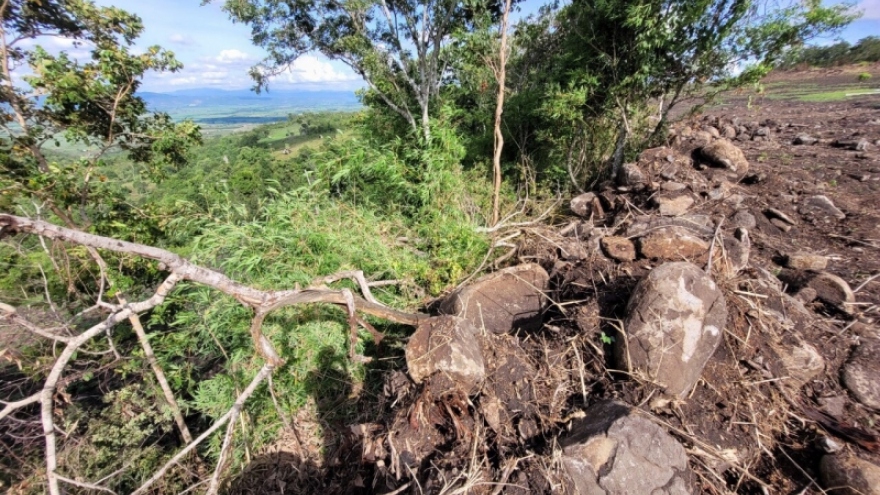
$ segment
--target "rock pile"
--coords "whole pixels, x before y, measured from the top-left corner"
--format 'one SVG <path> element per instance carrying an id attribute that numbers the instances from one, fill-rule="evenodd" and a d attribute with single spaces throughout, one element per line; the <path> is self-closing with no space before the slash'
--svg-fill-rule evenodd
<path id="1" fill-rule="evenodd" d="M 507 485 L 496 493 L 683 494 L 718 491 L 705 480 L 735 479 L 755 493 L 768 490 L 770 485 L 746 477 L 749 467 L 769 462 L 765 456 L 793 428 L 791 418 L 806 418 L 836 437 L 823 435 L 808 445 L 827 453 L 803 468 L 833 493 L 877 493 L 877 460 L 850 445 L 872 445 L 880 439 L 846 421 L 858 410 L 880 411 L 880 334 L 859 321 L 857 295 L 835 271 L 835 256 L 824 250 L 779 241 L 806 230 L 845 223 L 849 214 L 825 194 L 778 194 L 770 200 L 755 193 L 776 179 L 751 162 L 740 147 L 745 143 L 775 144 L 789 130 L 774 121 L 744 122 L 714 118 L 675 130 L 670 146 L 646 150 L 608 182 L 571 200 L 572 221 L 559 229 L 545 228 L 520 246 L 518 254 L 523 263 L 489 274 L 448 295 L 437 306 L 441 315 L 427 320 L 410 339 L 405 351 L 410 385 L 386 387 L 400 406 L 390 424 L 371 440 L 384 457 L 378 472 L 389 480 L 407 479 L 420 469 L 433 473 L 418 480 L 425 492 L 433 492 L 453 475 L 464 476 L 462 459 L 484 456 L 486 460 L 470 466 L 469 476 Z M 841 331 L 831 328 L 840 320 L 866 335 L 827 346 L 827 338 L 842 339 Z M 801 132 L 793 141 L 800 146 L 831 145 Z M 781 482 L 775 489 L 793 491 L 797 487 Z M 816 435 L 814 426 L 797 434 Z"/>

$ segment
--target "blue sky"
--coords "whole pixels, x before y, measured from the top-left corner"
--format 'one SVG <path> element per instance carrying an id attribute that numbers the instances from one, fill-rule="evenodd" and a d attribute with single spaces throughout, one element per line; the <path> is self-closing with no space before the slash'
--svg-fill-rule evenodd
<path id="1" fill-rule="evenodd" d="M 186 68 L 175 74 L 150 75 L 145 80 L 141 90 L 164 92 L 197 87 L 213 87 L 227 89 L 240 89 L 252 86 L 246 70 L 263 57 L 264 52 L 251 44 L 249 27 L 233 23 L 220 8 L 221 0 L 200 7 L 200 0 L 96 0 L 99 5 L 113 5 L 137 14 L 143 19 L 145 30 L 137 46 L 144 47 L 157 44 L 173 51 Z M 276 89 L 325 90 L 354 90 L 364 85 L 359 77 L 341 62 L 331 61 L 318 54 L 301 56 L 290 71 L 279 76 L 270 87 Z M 841 37 L 851 42 L 870 35 L 880 35 L 880 0 L 862 0 L 858 7 L 865 11 L 864 17 L 847 28 Z M 534 11 L 546 0 L 524 0 L 521 15 Z M 833 40 L 829 39 L 816 41 L 824 44 Z M 63 46 L 64 40 L 55 41 Z"/>

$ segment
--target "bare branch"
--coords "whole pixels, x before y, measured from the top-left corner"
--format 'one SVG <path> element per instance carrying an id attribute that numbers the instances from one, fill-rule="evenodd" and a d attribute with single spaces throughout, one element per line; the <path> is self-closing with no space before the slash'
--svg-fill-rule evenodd
<path id="1" fill-rule="evenodd" d="M 17 401 L 11 402 L 4 402 L 0 401 L 5 405 L 3 409 L 4 410 L 0 410 L 0 420 L 4 419 L 7 416 L 16 410 L 38 402 L 39 402 L 40 398 L 40 394 L 38 393 L 23 399 Z"/>
<path id="2" fill-rule="evenodd" d="M 190 452 L 233 417 L 236 411 L 240 411 L 246 401 L 255 391 L 261 382 L 269 376 L 275 368 L 271 364 L 265 364 L 249 385 L 238 397 L 232 408 L 220 418 L 208 429 L 171 459 L 140 487 L 130 495 L 138 495 L 146 492 L 148 488 L 163 476 L 168 470 L 179 462 Z"/>
<path id="3" fill-rule="evenodd" d="M 183 439 L 186 444 L 193 441 L 192 437 L 181 412 L 169 383 L 162 368 L 157 359 L 138 315 L 134 314 L 129 319 L 147 359 L 162 390 L 166 401 L 170 407 L 176 423 Z M 127 301 L 121 296 L 117 297 L 124 306 Z"/>
<path id="4" fill-rule="evenodd" d="M 44 221 L 4 214 L 0 214 L 0 228 L 7 228 L 12 231 L 28 233 L 71 242 L 88 247 L 135 255 L 161 262 L 165 268 L 183 279 L 201 283 L 221 291 L 235 298 L 244 305 L 268 312 L 284 306 L 314 303 L 326 303 L 342 306 L 347 304 L 341 291 L 317 288 L 265 291 L 253 288 L 235 281 L 218 272 L 194 264 L 174 253 L 158 248 L 85 233 L 77 230 L 61 227 Z M 358 311 L 382 318 L 393 322 L 416 326 L 428 315 L 404 312 L 355 296 L 355 305 Z"/>
<path id="5" fill-rule="evenodd" d="M 104 332 L 109 328 L 137 313 L 149 310 L 163 303 L 166 297 L 182 278 L 176 274 L 171 274 L 158 288 L 152 297 L 142 302 L 125 305 L 121 311 L 113 314 L 104 321 L 94 326 L 75 338 L 71 339 L 54 364 L 43 386 L 39 400 L 41 404 L 41 418 L 46 445 L 46 464 L 50 495 L 61 495 L 59 480 L 56 475 L 57 463 L 57 453 L 54 418 L 54 396 L 58 382 L 66 366 L 78 348 L 96 336 Z"/>

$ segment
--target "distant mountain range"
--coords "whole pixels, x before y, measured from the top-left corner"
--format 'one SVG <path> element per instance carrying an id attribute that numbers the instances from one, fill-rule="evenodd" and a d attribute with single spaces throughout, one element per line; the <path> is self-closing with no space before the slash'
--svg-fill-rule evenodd
<path id="1" fill-rule="evenodd" d="M 260 123 L 282 120 L 289 114 L 316 111 L 355 111 L 361 108 L 360 102 L 353 92 L 331 91 L 271 91 L 258 94 L 250 90 L 224 90 L 209 88 L 199 88 L 181 90 L 168 93 L 142 92 L 138 93 L 146 102 L 151 111 L 166 112 L 176 119 L 192 119 L 198 123 L 209 124 Z"/>

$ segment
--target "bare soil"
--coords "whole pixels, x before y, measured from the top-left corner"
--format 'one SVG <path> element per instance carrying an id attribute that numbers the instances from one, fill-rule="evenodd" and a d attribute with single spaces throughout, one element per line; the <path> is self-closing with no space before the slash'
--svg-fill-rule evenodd
<path id="1" fill-rule="evenodd" d="M 880 272 L 880 95 L 850 97 L 840 101 L 816 102 L 774 97 L 773 88 L 761 99 L 731 93 L 722 104 L 681 125 L 696 129 L 733 122 L 771 130 L 765 140 L 735 139 L 752 166 L 731 187 L 730 193 L 743 197 L 739 204 L 709 200 L 704 190 L 690 212 L 708 215 L 721 231 L 737 209 L 745 209 L 755 216 L 749 267 L 732 277 L 715 276 L 727 295 L 729 314 L 724 342 L 707 366 L 692 394 L 682 400 L 666 399 L 654 385 L 614 369 L 610 343 L 619 336 L 632 288 L 658 262 L 644 259 L 620 263 L 604 257 L 591 235 L 618 233 L 635 216 L 649 212 L 652 192 L 624 193 L 607 189 L 601 194 L 607 215 L 589 222 L 567 217 L 553 226 L 533 227 L 516 254 L 521 262 L 540 262 L 551 276 L 551 300 L 541 331 L 508 335 L 484 335 L 481 341 L 489 375 L 480 393 L 468 396 L 425 384 L 416 387 L 403 372 L 390 370 L 399 360 L 375 370 L 376 385 L 347 400 L 360 414 L 357 424 L 335 422 L 322 402 L 304 410 L 272 452 L 266 452 L 226 486 L 229 493 L 379 493 L 454 493 L 497 494 L 560 493 L 557 439 L 588 406 L 604 399 L 618 399 L 644 411 L 685 445 L 695 474 L 694 493 L 822 493 L 817 480 L 822 438 L 831 438 L 864 459 L 880 462 L 879 412 L 857 402 L 841 384 L 841 368 L 860 339 L 880 337 L 880 278 L 869 279 Z M 800 250 L 828 257 L 827 271 L 842 277 L 857 293 L 849 313 L 816 301 L 804 305 L 772 288 L 779 274 L 785 279 L 784 257 Z M 852 70 L 774 74 L 765 82 L 784 96 L 801 86 L 833 90 L 854 83 Z M 824 372 L 801 381 L 782 364 L 787 351 L 805 342 L 816 348 L 824 360 Z M 847 215 L 842 221 L 828 221 L 798 212 L 801 199 L 824 194 Z M 785 213 L 796 222 L 785 232 L 764 213 L 770 208 Z M 669 144 L 685 156 L 695 155 L 695 141 L 677 138 Z M 835 146 L 835 141 L 861 140 L 869 142 L 866 150 L 857 151 Z M 814 145 L 793 145 L 794 138 L 806 133 L 820 140 Z M 717 169 L 698 171 L 711 186 Z M 580 255 L 572 245 L 587 247 Z"/>

